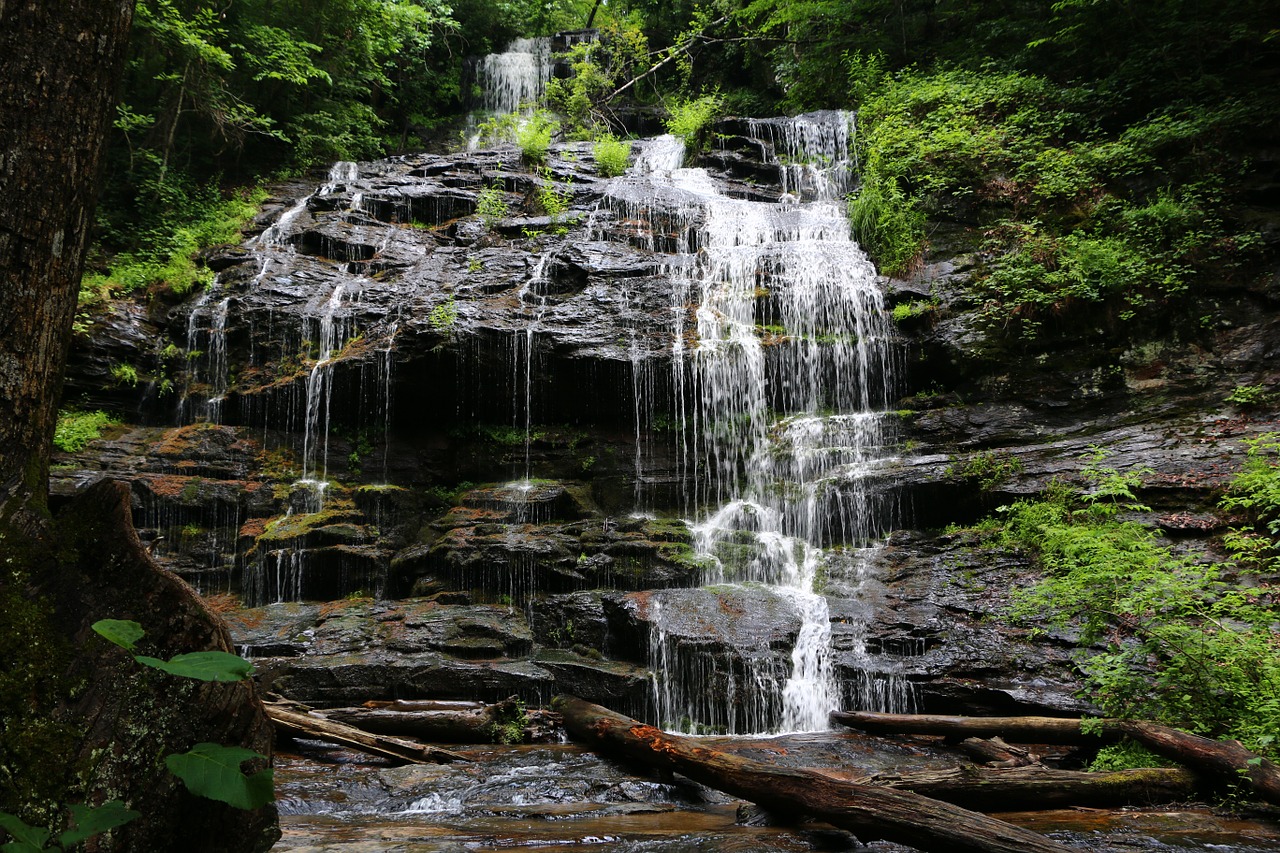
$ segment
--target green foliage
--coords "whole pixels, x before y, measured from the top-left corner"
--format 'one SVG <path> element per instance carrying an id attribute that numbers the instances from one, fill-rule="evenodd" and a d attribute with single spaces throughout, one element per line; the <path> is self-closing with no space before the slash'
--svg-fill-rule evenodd
<path id="1" fill-rule="evenodd" d="M 117 422 L 114 417 L 102 411 L 85 412 L 71 409 L 59 410 L 54 439 L 54 446 L 62 451 L 72 453 L 80 451 L 90 442 L 98 438 L 105 429 Z"/>
<path id="2" fill-rule="evenodd" d="M 935 302 L 916 301 L 908 303 L 906 302 L 895 305 L 892 310 L 891 316 L 895 323 L 904 323 L 927 315 L 936 308 Z"/>
<path id="3" fill-rule="evenodd" d="M 114 240 L 110 229 L 117 227 L 114 222 L 103 222 L 109 240 L 116 246 L 127 245 L 132 248 L 113 256 L 107 271 L 88 273 L 80 285 L 80 304 L 84 306 L 101 300 L 103 295 L 159 287 L 181 295 L 212 282 L 212 272 L 196 262 L 197 253 L 209 247 L 239 241 L 242 229 L 251 221 L 267 194 L 263 188 L 246 188 L 225 198 L 212 186 L 195 188 L 173 187 L 166 194 L 167 212 L 157 213 L 150 228 L 132 230 L 127 238 L 118 234 Z M 132 223 L 120 222 L 119 228 L 132 229 Z"/>
<path id="4" fill-rule="evenodd" d="M 488 727 L 488 732 L 493 742 L 507 745 L 522 743 L 525 738 L 525 728 L 527 724 L 527 710 L 523 700 L 517 700 L 511 704 L 503 703 L 497 706 L 497 712 Z M 510 605 L 510 597 L 507 596 L 506 604 Z"/>
<path id="5" fill-rule="evenodd" d="M 1045 572 L 1043 580 L 1019 592 L 1014 614 L 1033 624 L 1080 631 L 1080 666 L 1089 682 L 1089 697 L 1111 715 L 1154 719 L 1209 736 L 1237 738 L 1256 751 L 1276 755 L 1271 733 L 1280 729 L 1280 647 L 1273 631 L 1278 616 L 1269 596 L 1232 582 L 1226 566 L 1174 554 L 1154 531 L 1122 515 L 1146 510 L 1134 496 L 1142 474 L 1101 467 L 1099 454 L 1083 473 L 1090 490 L 1082 494 L 1058 482 L 1038 500 L 1020 501 L 1004 509 L 1003 541 L 1032 550 Z M 1273 463 L 1256 484 L 1238 487 L 1253 500 L 1278 478 Z"/>
<path id="6" fill-rule="evenodd" d="M 694 98 L 673 101 L 667 105 L 668 115 L 664 121 L 667 131 L 672 134 L 684 138 L 691 150 L 696 150 L 708 141 L 707 135 L 711 122 L 720 115 L 724 100 L 717 92 Z"/>
<path id="7" fill-rule="evenodd" d="M 559 123 L 544 110 L 537 110 L 522 119 L 518 125 L 515 134 L 516 142 L 521 151 L 522 159 L 528 164 L 541 164 L 545 162 L 548 149 L 555 134 L 559 129 Z"/>
<path id="8" fill-rule="evenodd" d="M 477 202 L 476 213 L 487 228 L 491 229 L 501 220 L 507 217 L 509 213 L 508 205 L 505 199 L 503 187 L 496 183 L 488 186 L 480 191 Z"/>
<path id="9" fill-rule="evenodd" d="M 266 758 L 251 750 L 205 742 L 198 744 L 186 753 L 168 755 L 165 761 L 167 767 L 174 775 L 179 777 L 193 794 L 226 803 L 236 808 L 251 810 L 265 805 L 274 799 L 273 772 L 269 767 L 247 776 L 240 768 L 243 763 Z"/>
<path id="10" fill-rule="evenodd" d="M 549 169 L 540 170 L 540 176 L 544 182 L 538 186 L 537 196 L 539 204 L 549 216 L 556 233 L 563 234 L 568 231 L 564 223 L 566 214 L 571 205 L 573 198 L 572 180 L 569 179 L 563 189 L 558 189 Z"/>
<path id="11" fill-rule="evenodd" d="M 1023 471 L 1023 466 L 1020 460 L 1008 454 L 989 451 L 985 451 L 970 456 L 962 461 L 955 461 L 949 465 L 946 472 L 948 476 L 976 480 L 982 491 L 987 492 L 992 491 Z"/>
<path id="12" fill-rule="evenodd" d="M 630 140 L 621 140 L 611 134 L 602 134 L 593 142 L 593 155 L 600 175 L 604 177 L 615 177 L 624 173 L 628 167 L 632 147 Z"/>
<path id="13" fill-rule="evenodd" d="M 608 104 L 615 92 L 648 63 L 648 42 L 636 17 L 618 18 L 609 14 L 601 24 L 595 42 L 575 44 L 562 58 L 572 71 L 570 76 L 549 81 L 546 88 L 546 102 L 564 117 L 570 130 L 579 133 L 595 131 L 609 126 Z"/>
<path id="14" fill-rule="evenodd" d="M 97 807 L 76 804 L 70 807 L 70 820 L 72 827 L 52 839 L 52 833 L 47 829 L 29 826 L 16 816 L 0 811 L 0 827 L 12 836 L 13 840 L 0 847 L 7 853 L 36 853 L 47 850 L 67 850 L 97 835 L 123 825 L 142 815 L 138 812 L 128 809 L 119 800 L 110 800 Z"/>
<path id="15" fill-rule="evenodd" d="M 220 651 L 203 651 L 177 655 L 168 661 L 134 654 L 134 658 L 138 663 L 175 675 L 198 680 L 227 682 L 245 680 L 251 676 L 253 668 L 250 662 L 236 655 Z M 98 620 L 91 626 L 95 632 L 114 644 L 131 652 L 135 651 L 137 642 L 146 634 L 135 620 Z"/>
<path id="16" fill-rule="evenodd" d="M 1136 742 L 1126 739 L 1119 743 L 1102 746 L 1088 768 L 1092 772 L 1110 772 L 1131 769 L 1169 766 L 1168 762 Z"/>
<path id="17" fill-rule="evenodd" d="M 458 310 L 454 297 L 448 296 L 445 301 L 433 307 L 428 315 L 428 323 L 435 330 L 439 332 L 450 332 L 458 320 Z"/>
<path id="18" fill-rule="evenodd" d="M 987 221 L 986 267 L 979 271 L 973 291 L 990 330 L 1034 338 L 1043 322 L 1081 303 L 1113 303 L 1124 320 L 1149 306 L 1177 300 L 1205 276 L 1229 277 L 1256 260 L 1260 241 L 1254 231 L 1227 224 L 1225 182 L 1233 177 L 1221 140 L 1245 132 L 1253 110 L 1227 99 L 1188 113 L 1180 103 L 1104 131 L 1098 127 L 1096 93 L 1019 71 L 959 70 L 879 76 L 878 67 L 860 54 L 849 58 L 851 76 L 859 80 L 862 183 L 849 204 L 854 233 L 882 268 L 893 275 L 908 272 L 925 243 L 925 215 Z"/>
<path id="19" fill-rule="evenodd" d="M 250 662 L 234 654 L 218 651 L 203 651 L 178 655 L 167 661 L 145 656 L 134 656 L 138 663 L 175 675 L 198 680 L 227 682 L 245 680 L 251 676 L 253 668 Z"/>
<path id="20" fill-rule="evenodd" d="M 1227 403 L 1244 408 L 1255 408 L 1270 403 L 1271 395 L 1263 385 L 1238 385 L 1226 397 Z"/>
<path id="21" fill-rule="evenodd" d="M 138 622 L 131 620 L 102 619 L 96 622 L 91 626 L 94 631 L 112 643 L 130 652 L 135 651 L 137 641 L 145 637 L 145 631 Z"/>
<path id="22" fill-rule="evenodd" d="M 854 236 L 887 274 L 900 275 L 908 273 L 917 262 L 924 246 L 925 216 L 918 199 L 908 197 L 897 182 L 885 179 L 868 167 L 862 183 L 849 200 L 848 213 Z"/>
<path id="23" fill-rule="evenodd" d="M 1244 572 L 1260 575 L 1280 573 L 1280 435 L 1269 433 L 1246 441 L 1247 455 L 1243 468 L 1234 478 L 1221 501 L 1222 508 L 1244 515 L 1244 523 L 1232 528 L 1223 540 L 1237 566 Z"/>
<path id="24" fill-rule="evenodd" d="M 136 367 L 130 364 L 113 364 L 110 369 L 110 374 L 118 385 L 128 385 L 132 387 L 136 386 L 139 380 L 139 376 Z"/>

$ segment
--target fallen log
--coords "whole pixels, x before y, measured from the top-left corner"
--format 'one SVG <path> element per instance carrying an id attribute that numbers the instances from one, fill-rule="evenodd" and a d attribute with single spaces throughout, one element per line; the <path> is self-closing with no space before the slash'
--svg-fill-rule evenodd
<path id="1" fill-rule="evenodd" d="M 558 696 L 552 706 L 562 714 L 567 731 L 592 744 L 666 770 L 674 770 L 698 782 L 748 800 L 782 815 L 801 811 L 856 834 L 860 840 L 883 839 L 911 845 L 925 851 L 991 853 L 1066 853 L 1071 849 L 1031 831 L 910 792 L 858 784 L 816 771 L 784 768 L 718 751 L 693 738 L 669 734 L 575 697 Z"/>
<path id="2" fill-rule="evenodd" d="M 1062 744 L 1106 744 L 1128 737 L 1163 757 L 1181 764 L 1198 773 L 1247 785 L 1261 799 L 1280 806 L 1280 766 L 1249 751 L 1237 741 L 1217 741 L 1156 723 L 1103 718 L 1084 720 L 1072 718 L 1021 717 L 974 718 L 961 716 L 892 714 L 860 712 L 833 712 L 831 721 L 872 733 L 943 735 L 951 738 L 999 736 L 1005 740 L 1021 743 Z"/>
<path id="3" fill-rule="evenodd" d="M 279 731 L 293 736 L 316 739 L 397 761 L 411 763 L 443 763 L 468 760 L 461 754 L 438 748 L 396 738 L 368 733 L 357 728 L 321 718 L 306 712 L 264 702 L 267 714 Z"/>
<path id="4" fill-rule="evenodd" d="M 476 704 L 470 707 L 459 708 L 441 707 L 433 703 L 390 703 L 377 707 L 355 707 L 328 709 L 316 712 L 326 719 L 353 726 L 365 731 L 379 734 L 409 736 L 436 743 L 487 743 L 494 742 L 498 727 L 523 714 L 514 698 L 492 705 Z"/>
<path id="5" fill-rule="evenodd" d="M 1037 766 L 1011 768 L 966 768 L 854 777 L 850 781 L 908 791 L 977 811 L 1030 811 L 1082 806 L 1100 808 L 1134 805 L 1151 805 L 1186 800 L 1195 793 L 1197 778 L 1192 772 L 1181 768 L 1149 768 L 1100 773 L 1059 770 Z"/>
<path id="6" fill-rule="evenodd" d="M 944 715 L 892 714 L 866 711 L 846 712 L 836 711 L 829 716 L 832 722 L 874 734 L 904 734 L 939 735 L 958 741 L 969 738 L 1000 738 L 1009 743 L 1038 744 L 1097 744 L 1114 743 L 1122 737 L 1121 733 L 1099 728 L 1096 734 L 1087 735 L 1082 731 L 1080 718 L 1028 717 L 992 717 L 986 718 Z"/>
<path id="7" fill-rule="evenodd" d="M 1013 768 L 1039 764 L 1040 757 L 1020 747 L 1010 745 L 997 736 L 989 739 L 968 738 L 959 745 L 960 750 L 976 763 L 994 767 Z"/>

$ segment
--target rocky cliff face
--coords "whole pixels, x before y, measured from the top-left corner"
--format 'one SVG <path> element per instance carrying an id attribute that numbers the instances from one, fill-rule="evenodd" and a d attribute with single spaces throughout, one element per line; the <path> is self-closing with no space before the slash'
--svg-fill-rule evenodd
<path id="1" fill-rule="evenodd" d="M 697 489 L 681 419 L 688 393 L 672 370 L 671 314 L 696 310 L 678 302 L 673 271 L 689 261 L 690 200 L 675 192 L 631 199 L 597 174 L 589 144 L 556 145 L 544 171 L 524 167 L 515 148 L 339 165 L 329 174 L 278 187 L 246 245 L 209 253 L 217 283 L 186 302 L 119 300 L 78 338 L 66 392 L 67 403 L 116 411 L 127 422 L 79 454 L 61 456 L 54 474 L 54 493 L 68 495 L 105 476 L 130 482 L 137 528 L 166 566 L 227 606 L 237 644 L 260 660 L 264 678 L 297 700 L 328 704 L 397 697 L 545 699 L 562 690 L 644 717 L 654 699 L 648 668 L 663 654 L 712 692 L 742 690 L 761 672 L 788 672 L 799 626 L 794 604 L 761 587 L 699 588 L 709 569 L 688 526 Z M 1079 471 L 1086 450 L 1100 445 L 1116 468 L 1141 467 L 1153 521 L 1185 547 L 1209 550 L 1225 524 L 1213 496 L 1243 459 L 1241 440 L 1277 428 L 1276 411 L 1225 403 L 1237 385 L 1277 385 L 1280 285 L 1275 277 L 1206 294 L 1212 305 L 1158 326 L 1080 310 L 1029 343 L 1013 345 L 977 325 L 964 283 L 981 264 L 974 223 L 942 223 L 914 277 L 880 283 L 889 305 L 902 304 L 893 349 L 901 363 L 893 442 L 865 489 L 886 540 L 877 548 L 833 532 L 820 585 L 831 615 L 830 655 L 845 702 L 935 710 L 1080 709 L 1066 638 L 1033 639 L 1002 616 L 1011 588 L 1033 570 L 1024 556 L 994 549 L 965 532 L 938 532 Z M 796 180 L 768 123 L 727 122 L 718 148 L 698 159 L 723 196 L 777 203 Z M 786 357 L 788 330 L 758 320 L 766 359 Z M 771 317 L 769 269 L 759 270 L 758 317 Z M 127 388 L 111 380 L 112 364 L 133 364 L 142 380 Z M 724 541 L 713 554 L 722 567 L 750 544 Z M 1009 459 L 996 479 L 982 472 Z"/>

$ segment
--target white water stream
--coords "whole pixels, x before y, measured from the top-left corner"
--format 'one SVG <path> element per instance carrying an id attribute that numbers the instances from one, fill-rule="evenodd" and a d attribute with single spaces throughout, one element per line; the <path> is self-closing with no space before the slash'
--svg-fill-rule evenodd
<path id="1" fill-rule="evenodd" d="M 692 491 L 687 497 L 698 554 L 712 566 L 705 583 L 761 586 L 790 605 L 800 619 L 788 674 L 779 681 L 775 659 L 763 649 L 740 650 L 739 660 L 690 662 L 678 638 L 667 634 L 661 606 L 652 610 L 651 662 L 656 673 L 655 698 L 662 726 L 687 728 L 708 725 L 734 732 L 822 730 L 841 697 L 831 663 L 831 627 L 827 601 L 816 587 L 825 558 L 824 542 L 866 542 L 878 532 L 866 498 L 865 477 L 883 462 L 889 429 L 884 409 L 891 398 L 890 326 L 870 261 L 850 237 L 842 199 L 849 182 L 852 115 L 828 113 L 754 124 L 751 128 L 782 175 L 784 195 L 778 204 L 728 198 L 704 169 L 683 168 L 684 146 L 673 136 L 647 142 L 629 173 L 609 188 L 610 202 L 626 221 L 645 223 L 652 208 L 673 211 L 663 239 L 676 239 L 675 254 L 665 271 L 673 280 L 671 355 L 677 412 Z M 711 684 L 729 683 L 731 696 L 707 696 Z"/>

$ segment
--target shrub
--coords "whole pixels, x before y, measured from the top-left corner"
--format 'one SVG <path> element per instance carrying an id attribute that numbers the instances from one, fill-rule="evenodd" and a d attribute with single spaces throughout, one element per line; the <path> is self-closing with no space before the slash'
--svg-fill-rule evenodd
<path id="1" fill-rule="evenodd" d="M 627 140 L 621 140 L 611 134 L 605 134 L 596 139 L 593 145 L 593 154 L 599 173 L 605 177 L 615 177 L 625 172 L 629 164 L 631 149 L 631 142 Z"/>
<path id="2" fill-rule="evenodd" d="M 668 115 L 665 121 L 666 130 L 674 135 L 683 137 L 691 149 L 699 149 L 706 140 L 706 131 L 711 123 L 721 111 L 723 100 L 719 94 L 713 93 L 696 98 L 675 101 L 668 106 Z"/>
<path id="3" fill-rule="evenodd" d="M 1088 696 L 1110 715 L 1152 719 L 1208 736 L 1237 738 L 1255 751 L 1276 756 L 1275 732 L 1280 730 L 1280 653 L 1272 634 L 1276 616 L 1267 594 L 1235 584 L 1227 574 L 1233 566 L 1175 554 L 1155 531 L 1121 517 L 1126 513 L 1148 511 L 1134 496 L 1142 474 L 1101 467 L 1098 453 L 1083 474 L 1091 490 L 1083 493 L 1057 482 L 1040 498 L 1004 507 L 1003 541 L 1031 550 L 1044 570 L 1044 579 L 1018 592 L 1013 614 L 1035 625 L 1080 630 L 1079 664 L 1088 682 Z M 1271 458 L 1278 446 L 1273 440 L 1256 442 L 1249 463 L 1237 478 L 1223 506 L 1258 508 L 1261 519 L 1280 508 L 1280 470 Z"/>
<path id="4" fill-rule="evenodd" d="M 544 163 L 552 138 L 559 129 L 559 124 L 544 110 L 537 110 L 522 120 L 518 125 L 515 132 L 517 144 L 521 150 L 522 158 L 526 163 L 539 164 Z"/>
<path id="5" fill-rule="evenodd" d="M 487 228 L 492 228 L 501 220 L 507 217 L 509 212 L 508 206 L 505 200 L 502 185 L 494 183 L 488 186 L 480 191 L 477 202 L 476 213 Z"/>
<path id="6" fill-rule="evenodd" d="M 59 411 L 54 440 L 55 447 L 65 452 L 79 452 L 90 442 L 98 438 L 103 430 L 117 422 L 112 416 L 103 411 L 83 412 L 69 409 Z"/>

